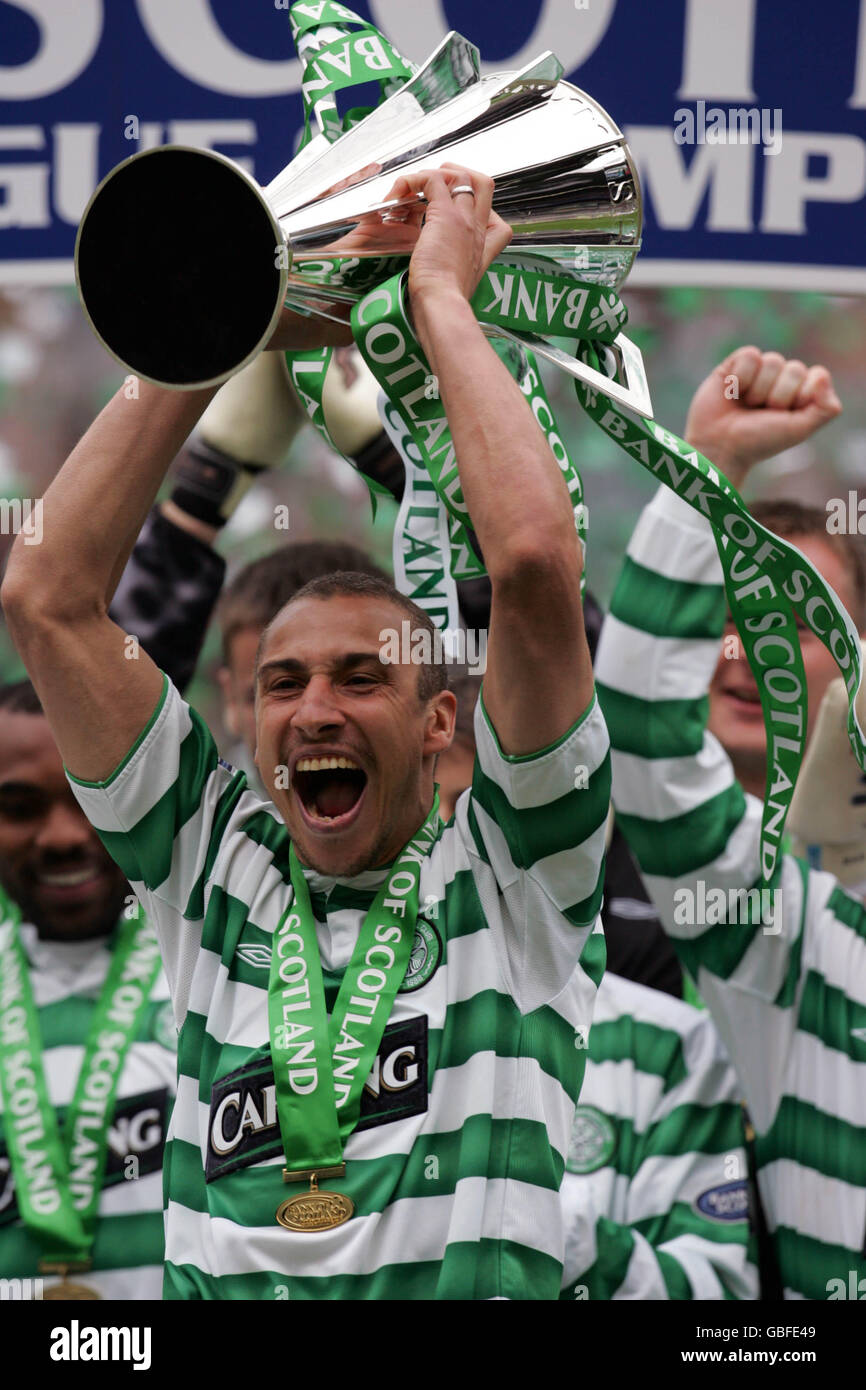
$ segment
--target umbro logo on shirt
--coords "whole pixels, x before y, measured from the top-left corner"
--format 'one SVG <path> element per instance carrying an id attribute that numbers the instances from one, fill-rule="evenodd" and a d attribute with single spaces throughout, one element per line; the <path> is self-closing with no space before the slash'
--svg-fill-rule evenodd
<path id="1" fill-rule="evenodd" d="M 420 914 L 417 920 L 407 972 L 398 992 L 405 993 L 419 989 L 431 979 L 441 963 L 443 954 L 442 938 L 436 926 Z M 236 947 L 235 956 L 251 969 L 266 971 L 270 969 L 272 951 L 270 945 L 263 943 L 244 943 Z"/>
<path id="2" fill-rule="evenodd" d="M 272 956 L 271 948 L 263 944 L 247 944 L 237 946 L 235 954 L 249 966 L 255 969 L 269 970 Z"/>
<path id="3" fill-rule="evenodd" d="M 269 1057 L 257 1057 L 250 1063 L 217 1081 L 212 1088 L 206 1161 L 206 1180 L 210 1182 L 238 1169 L 283 1153 L 283 1147 L 277 1117 L 273 1068 Z M 425 1015 L 395 1022 L 385 1029 L 375 1062 L 362 1092 L 358 1131 L 425 1113 L 428 1107 L 428 1021 Z"/>

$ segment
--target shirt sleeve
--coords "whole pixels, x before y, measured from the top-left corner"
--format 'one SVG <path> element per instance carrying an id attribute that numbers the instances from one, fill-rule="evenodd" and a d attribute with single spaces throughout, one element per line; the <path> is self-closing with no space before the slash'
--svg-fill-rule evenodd
<path id="1" fill-rule="evenodd" d="M 553 745 L 528 756 L 511 756 L 504 754 L 483 703 L 483 690 L 475 710 L 476 759 L 471 791 L 458 802 L 457 825 L 466 842 L 487 919 L 500 936 L 509 988 L 525 1012 L 549 1000 L 565 986 L 579 958 L 592 975 L 602 973 L 604 956 L 599 914 L 603 889 L 605 830 L 610 798 L 610 747 L 605 722 L 596 697 L 568 732 Z"/>
<path id="2" fill-rule="evenodd" d="M 190 982 L 200 944 L 206 874 L 215 861 L 224 832 L 242 797 L 248 796 L 245 777 L 221 760 L 207 725 L 165 676 L 161 697 L 144 731 L 109 778 L 99 783 L 84 782 L 67 773 L 74 795 L 108 851 L 123 872 L 156 927 L 179 1026 L 185 1014 Z"/>
<path id="3" fill-rule="evenodd" d="M 772 886 L 759 892 L 761 803 L 741 789 L 725 749 L 707 729 L 710 685 L 719 654 L 726 609 L 721 567 L 710 525 L 664 487 L 642 514 L 632 538 L 601 638 L 596 663 L 597 687 L 611 736 L 614 803 L 618 821 L 636 857 L 663 924 L 712 1012 L 743 1082 L 755 1123 L 774 1112 L 796 1019 L 791 1006 L 801 965 L 807 892 L 818 890 L 804 866 L 789 855 L 781 857 Z M 760 1069 L 750 1064 L 755 1054 L 763 1056 Z"/>
<path id="4" fill-rule="evenodd" d="M 582 1100 L 593 1100 L 616 1139 L 608 1167 L 587 1174 L 567 1170 L 562 1185 L 566 1247 L 561 1299 L 757 1299 L 758 1276 L 749 1218 L 749 1184 L 743 1115 L 736 1078 L 709 1015 L 654 991 L 646 1006 L 647 989 L 606 975 L 602 988 L 609 1002 L 613 985 L 625 987 L 627 1012 L 613 1018 L 608 1008 L 592 1028 Z"/>

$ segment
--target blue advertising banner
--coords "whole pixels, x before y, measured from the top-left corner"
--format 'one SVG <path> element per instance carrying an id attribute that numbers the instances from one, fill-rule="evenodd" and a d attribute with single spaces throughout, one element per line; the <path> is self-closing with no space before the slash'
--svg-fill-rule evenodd
<path id="1" fill-rule="evenodd" d="M 499 0 L 351 0 L 351 7 L 377 24 L 409 59 L 419 62 L 454 28 L 480 47 L 486 72 L 518 68 L 548 48 L 557 54 L 570 80 L 591 93 L 623 128 L 640 167 L 645 203 L 644 245 L 629 283 L 747 286 L 866 293 L 866 0 L 724 0 L 523 0 L 511 7 Z M 76 226 L 92 190 L 114 164 L 139 150 L 170 142 L 211 147 L 233 157 L 264 185 L 291 159 L 301 124 L 300 73 L 289 30 L 288 0 L 0 0 L 0 284 L 70 284 Z"/>

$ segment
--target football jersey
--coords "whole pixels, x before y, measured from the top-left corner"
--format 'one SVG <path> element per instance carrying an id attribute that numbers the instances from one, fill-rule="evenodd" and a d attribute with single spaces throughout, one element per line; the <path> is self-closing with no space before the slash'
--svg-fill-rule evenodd
<path id="1" fill-rule="evenodd" d="M 291 1232 L 276 1224 L 275 1211 L 294 1190 L 282 1182 L 283 1155 L 268 1042 L 267 989 L 273 934 L 291 901 L 288 831 L 273 806 L 250 793 L 244 776 L 222 763 L 207 728 L 167 681 L 156 711 L 127 757 L 106 782 L 94 786 L 70 779 L 81 806 L 132 883 L 157 928 L 180 1032 L 178 1093 L 167 1151 L 166 1296 L 180 1298 L 558 1298 L 563 1256 L 560 1187 L 604 950 L 599 914 L 609 781 L 609 743 L 597 700 L 556 744 L 528 757 L 505 756 L 479 701 L 475 778 L 421 866 L 418 921 L 409 965 L 363 1093 L 359 1123 L 345 1144 L 346 1175 L 334 1184 L 354 1202 L 355 1216 L 331 1231 Z M 345 880 L 305 869 L 330 1011 L 364 917 L 388 871 L 382 867 Z"/>
<path id="2" fill-rule="evenodd" d="M 743 1115 L 736 1076 L 709 1014 L 664 993 L 607 971 L 599 989 L 590 1036 L 585 1077 L 575 1116 L 562 1190 L 566 1236 L 563 1299 L 755 1299 L 758 1293 L 758 1279 L 750 1235 L 748 1178 Z"/>
<path id="3" fill-rule="evenodd" d="M 69 1277 L 109 1299 L 159 1300 L 162 1296 L 164 1244 L 162 1169 L 164 1146 L 176 1084 L 177 1036 L 165 975 L 158 972 L 136 1038 L 132 1041 L 121 1069 L 108 1139 L 107 1160 L 96 1225 L 92 1269 Z M 113 938 L 68 942 L 41 939 L 31 924 L 21 923 L 20 937 L 30 968 L 30 979 L 39 1021 L 48 1094 L 56 1110 L 61 1127 L 79 1075 L 91 1021 L 110 964 Z M 19 1218 L 13 1177 L 3 1132 L 3 1103 L 0 1095 L 0 1280 L 36 1280 L 41 1247 Z M 43 1276 L 44 1290 L 60 1282 L 55 1276 Z"/>

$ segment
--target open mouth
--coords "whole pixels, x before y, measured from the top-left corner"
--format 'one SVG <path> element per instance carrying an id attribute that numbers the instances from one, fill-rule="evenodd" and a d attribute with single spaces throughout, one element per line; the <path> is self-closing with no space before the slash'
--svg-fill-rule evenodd
<path id="1" fill-rule="evenodd" d="M 360 808 L 367 782 L 367 774 L 351 759 L 341 754 L 319 757 L 304 757 L 299 759 L 295 766 L 292 784 L 306 822 L 315 829 L 341 829 L 351 823 Z"/>

